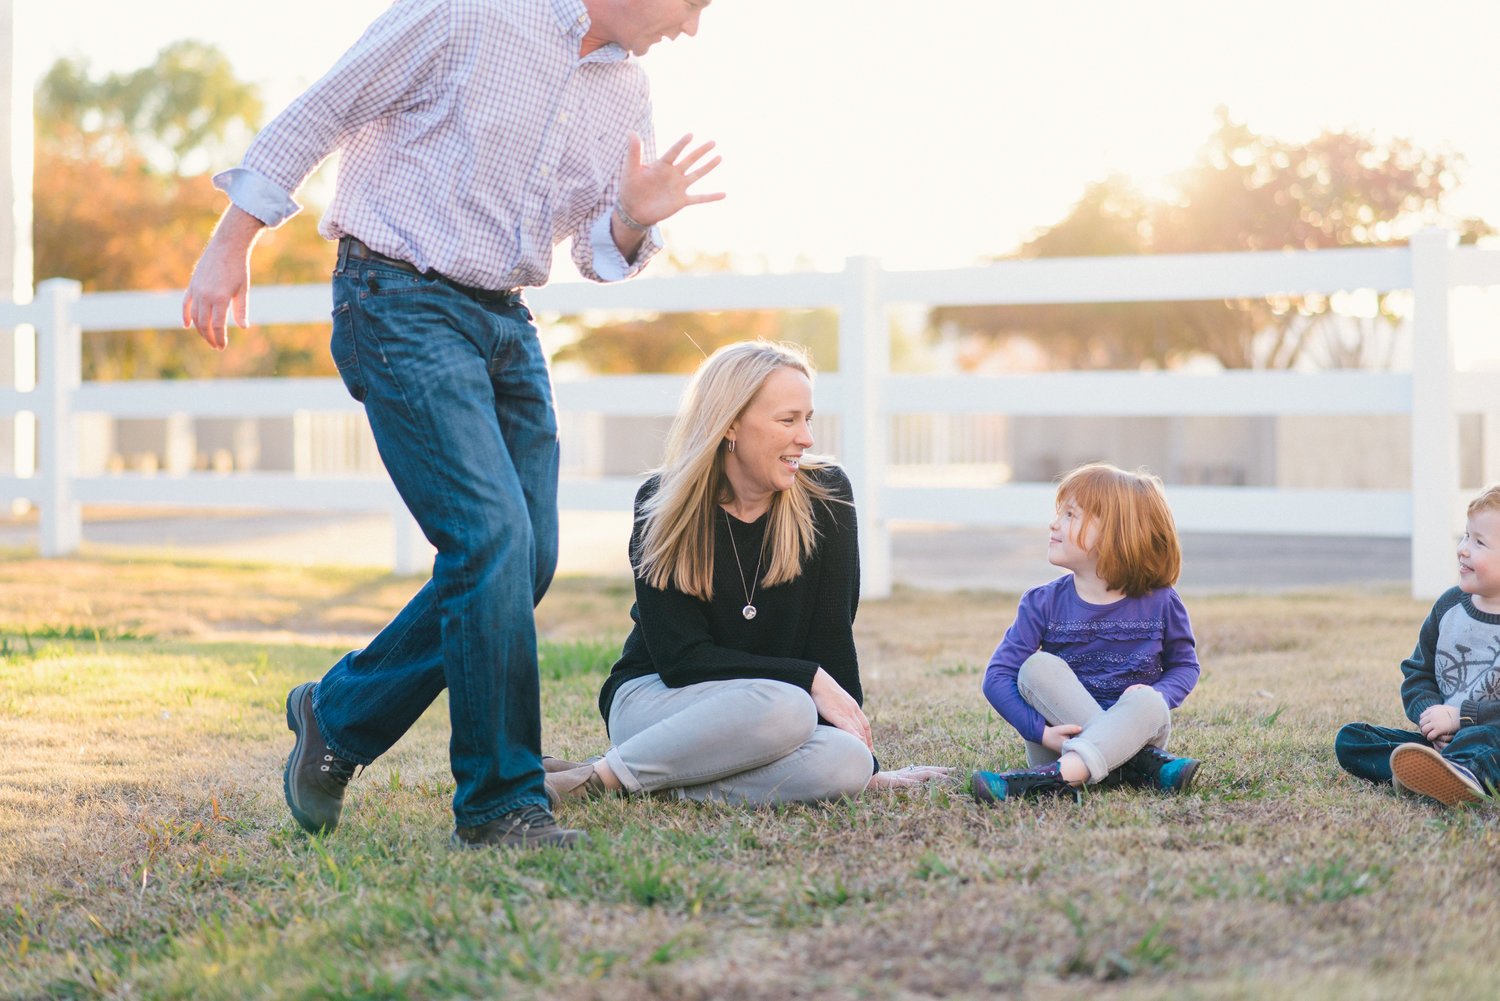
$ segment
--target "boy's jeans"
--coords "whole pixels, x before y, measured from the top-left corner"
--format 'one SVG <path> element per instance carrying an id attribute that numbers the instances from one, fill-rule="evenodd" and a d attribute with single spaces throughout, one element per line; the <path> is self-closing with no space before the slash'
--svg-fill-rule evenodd
<path id="1" fill-rule="evenodd" d="M 1357 722 L 1342 726 L 1335 739 L 1335 752 L 1340 765 L 1350 773 L 1376 783 L 1391 783 L 1392 777 L 1389 761 L 1392 751 L 1399 745 L 1409 743 L 1433 746 L 1420 732 L 1404 730 Z M 1486 787 L 1500 788 L 1500 728 L 1492 725 L 1474 725 L 1460 728 L 1445 749 L 1440 752 L 1443 758 L 1468 769 Z"/>
<path id="2" fill-rule="evenodd" d="M 381 263 L 341 255 L 334 276 L 332 354 L 350 394 L 364 403 L 379 452 L 399 493 L 437 552 L 432 578 L 366 648 L 346 655 L 329 670 L 315 691 L 314 710 L 320 730 L 335 754 L 366 764 L 392 747 L 445 687 L 449 690 L 451 764 L 456 783 L 453 806 L 458 826 L 477 826 L 525 804 L 546 804 L 540 756 L 540 711 L 534 609 L 550 582 L 557 558 L 557 429 L 549 377 L 531 315 L 517 295 L 477 300 L 436 278 L 413 274 Z"/>

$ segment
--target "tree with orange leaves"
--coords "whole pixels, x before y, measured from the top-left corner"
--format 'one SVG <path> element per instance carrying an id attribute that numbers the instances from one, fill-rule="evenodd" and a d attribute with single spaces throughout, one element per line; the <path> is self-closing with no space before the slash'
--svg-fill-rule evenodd
<path id="1" fill-rule="evenodd" d="M 65 277 L 80 281 L 87 291 L 172 290 L 190 270 L 225 201 L 212 186 L 207 169 L 229 162 L 258 126 L 263 107 L 254 86 L 237 80 L 222 52 L 201 42 L 183 41 L 164 48 L 152 65 L 133 72 L 93 78 L 84 64 L 60 59 L 37 86 L 34 215 L 35 272 L 40 278 Z M 327 325 L 257 327 L 245 333 L 233 354 L 202 352 L 194 339 L 178 329 L 90 335 L 84 341 L 84 377 L 97 379 L 334 374 L 327 352 Z M 324 279 L 333 261 L 333 246 L 317 235 L 315 214 L 308 211 L 263 238 L 255 261 L 254 280 L 272 283 L 314 282 Z"/>

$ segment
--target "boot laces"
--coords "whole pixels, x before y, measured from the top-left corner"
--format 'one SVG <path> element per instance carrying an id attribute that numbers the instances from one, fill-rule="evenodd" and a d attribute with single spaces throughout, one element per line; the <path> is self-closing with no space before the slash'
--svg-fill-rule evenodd
<path id="1" fill-rule="evenodd" d="M 552 826 L 555 822 L 553 816 L 547 808 L 537 804 L 528 804 L 519 808 L 511 815 L 510 826 L 513 831 L 524 832 L 537 828 Z"/>
<path id="2" fill-rule="evenodd" d="M 358 765 L 354 762 L 339 758 L 329 753 L 325 753 L 319 769 L 340 786 L 346 786 L 358 769 L 362 770 L 363 766 Z"/>

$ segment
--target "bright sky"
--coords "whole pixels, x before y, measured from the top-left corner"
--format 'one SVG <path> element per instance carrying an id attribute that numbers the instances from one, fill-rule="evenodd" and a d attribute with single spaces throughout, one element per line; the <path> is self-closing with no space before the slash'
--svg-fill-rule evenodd
<path id="1" fill-rule="evenodd" d="M 730 198 L 683 214 L 667 224 L 668 239 L 678 251 L 732 252 L 747 265 L 836 267 L 847 255 L 872 254 L 894 267 L 952 267 L 1012 249 L 1034 230 L 1062 217 L 1088 181 L 1118 170 L 1148 184 L 1189 163 L 1222 103 L 1256 130 L 1298 140 L 1329 126 L 1403 137 L 1463 152 L 1470 162 L 1458 208 L 1500 222 L 1500 91 L 1482 47 L 1500 34 L 1500 5 L 1481 0 L 1267 0 L 1233 5 L 1191 0 L 1137 0 L 1131 3 L 1022 3 L 982 0 L 713 0 L 698 38 L 662 44 L 645 59 L 653 80 L 659 136 L 668 141 L 685 130 L 719 141 L 726 162 L 710 180 Z M 388 0 L 259 0 L 245 5 L 189 0 L 17 0 L 38 74 L 59 55 L 88 56 L 97 70 L 138 68 L 171 40 L 195 36 L 224 48 L 241 76 L 260 83 L 271 107 L 278 108 L 327 68 Z"/>

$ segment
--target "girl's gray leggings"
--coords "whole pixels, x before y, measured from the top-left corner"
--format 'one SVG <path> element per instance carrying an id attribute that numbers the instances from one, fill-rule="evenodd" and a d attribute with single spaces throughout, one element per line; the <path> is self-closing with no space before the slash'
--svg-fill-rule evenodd
<path id="1" fill-rule="evenodd" d="M 1076 752 L 1089 769 L 1089 784 L 1098 783 L 1147 744 L 1166 749 L 1171 729 L 1170 711 L 1163 696 L 1149 687 L 1125 693 L 1109 710 L 1102 709 L 1062 658 L 1040 651 L 1023 662 L 1018 675 L 1018 689 L 1022 697 L 1052 725 L 1076 724 L 1084 728 L 1062 745 L 1062 753 Z M 1026 741 L 1027 761 L 1032 767 L 1049 763 L 1062 756 L 1038 743 Z"/>

